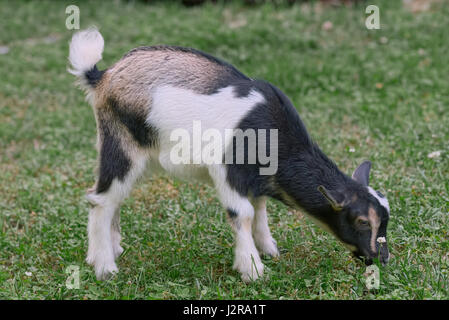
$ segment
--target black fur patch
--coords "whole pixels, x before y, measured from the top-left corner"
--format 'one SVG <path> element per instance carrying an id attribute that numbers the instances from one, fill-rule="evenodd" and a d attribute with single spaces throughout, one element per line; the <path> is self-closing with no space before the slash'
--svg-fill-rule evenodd
<path id="1" fill-rule="evenodd" d="M 144 116 L 132 111 L 128 108 L 119 104 L 115 99 L 109 97 L 108 103 L 115 114 L 121 123 L 126 126 L 128 130 L 133 137 L 141 147 L 154 147 L 157 142 L 157 130 L 151 126 L 147 124 Z"/>
<path id="2" fill-rule="evenodd" d="M 356 218 L 360 216 L 367 216 L 370 207 L 374 208 L 376 212 L 381 214 L 381 224 L 377 236 L 386 236 L 386 231 L 388 220 L 388 214 L 379 204 L 377 200 L 370 194 L 365 186 L 341 172 L 335 164 L 320 149 L 311 139 L 296 110 L 286 96 L 277 88 L 263 81 L 251 81 L 251 83 L 240 83 L 236 90 L 237 95 L 245 96 L 253 89 L 258 91 L 264 96 L 266 101 L 258 105 L 239 122 L 238 128 L 244 131 L 248 129 L 278 129 L 278 169 L 274 176 L 261 176 L 259 170 L 261 166 L 258 162 L 254 164 L 236 164 L 235 157 L 233 164 L 227 164 L 227 181 L 241 196 L 269 196 L 282 201 L 288 205 L 300 206 L 317 219 L 327 225 L 340 240 L 356 247 L 356 255 L 362 255 L 369 259 L 377 256 L 379 252 L 373 252 L 370 248 L 371 231 L 362 231 L 357 227 Z M 329 202 L 317 188 L 321 185 L 325 187 L 336 201 L 343 204 L 343 209 L 337 213 Z M 381 260 L 387 261 L 388 251 L 386 246 L 381 252 Z M 249 149 L 245 144 L 245 160 Z M 268 148 L 270 143 L 265 143 Z"/>
<path id="3" fill-rule="evenodd" d="M 244 131 L 248 129 L 267 129 L 267 140 L 265 144 L 267 155 L 271 153 L 269 141 L 270 138 L 269 129 L 278 129 L 278 169 L 280 172 L 274 177 L 260 175 L 259 170 L 262 166 L 257 160 L 257 164 L 235 164 L 235 138 L 234 141 L 234 159 L 233 164 L 229 164 L 227 169 L 227 181 L 236 191 L 246 197 L 250 191 L 255 196 L 266 195 L 277 198 L 280 198 L 277 186 L 273 186 L 273 182 L 283 178 L 286 170 L 290 166 L 288 162 L 293 161 L 295 154 L 300 154 L 302 151 L 313 150 L 313 144 L 296 110 L 288 99 L 276 88 L 267 82 L 258 80 L 254 80 L 246 83 L 240 82 L 236 88 L 236 94 L 240 97 L 247 96 L 251 90 L 255 90 L 261 93 L 265 98 L 266 102 L 258 105 L 239 123 L 238 128 Z M 248 152 L 246 143 L 244 152 L 246 161 Z M 292 180 L 293 172 L 290 171 L 290 175 L 285 177 Z M 256 151 L 258 153 L 259 142 L 256 137 L 257 144 Z"/>
<path id="4" fill-rule="evenodd" d="M 122 182 L 129 170 L 131 165 L 130 161 L 122 149 L 118 140 L 110 131 L 110 130 L 106 124 L 100 122 L 100 132 L 103 141 L 100 153 L 100 169 L 96 192 L 99 193 L 106 192 L 109 188 L 114 178 L 118 178 Z"/>
<path id="5" fill-rule="evenodd" d="M 242 80 L 238 81 L 234 81 L 234 82 L 230 84 L 234 87 L 234 92 L 236 97 L 238 98 L 247 97 L 253 88 L 254 89 L 255 89 L 260 81 L 256 80 L 255 81 L 249 80 L 251 81 L 245 80 Z"/>
<path id="6" fill-rule="evenodd" d="M 106 71 L 102 71 L 98 70 L 97 66 L 95 64 L 90 70 L 86 71 L 84 75 L 89 85 L 95 88 L 97 84 L 98 84 L 102 77 L 105 72 Z"/>

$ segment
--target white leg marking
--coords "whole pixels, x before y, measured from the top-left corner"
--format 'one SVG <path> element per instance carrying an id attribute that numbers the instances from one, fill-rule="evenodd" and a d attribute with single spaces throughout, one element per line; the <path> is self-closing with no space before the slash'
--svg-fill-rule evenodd
<path id="1" fill-rule="evenodd" d="M 234 218 L 231 218 L 231 225 L 234 231 L 236 240 L 235 251 L 235 259 L 233 268 L 240 272 L 243 281 L 248 282 L 257 279 L 263 275 L 264 266 L 261 261 L 259 254 L 255 246 L 253 238 L 251 233 L 252 229 L 252 223 L 254 216 L 254 209 L 250 202 L 247 198 L 241 196 L 226 183 L 226 170 L 222 165 L 209 167 L 209 172 L 214 183 L 222 203 L 225 208 L 231 209 L 238 215 Z"/>
<path id="2" fill-rule="evenodd" d="M 101 194 L 89 193 L 87 196 L 88 201 L 94 205 L 89 214 L 88 229 L 88 236 L 89 240 L 88 251 L 86 261 L 95 267 L 95 272 L 98 280 L 103 280 L 108 279 L 112 274 L 119 271 L 114 260 L 121 254 L 123 250 L 119 243 L 121 239 L 119 225 L 119 210 L 121 202 L 128 196 L 136 179 L 141 175 L 145 166 L 146 158 L 143 154 L 133 158 L 132 168 L 125 178 L 123 182 L 115 178 L 107 191 Z"/>
<path id="3" fill-rule="evenodd" d="M 111 225 L 114 213 L 119 204 L 111 202 L 110 204 L 97 205 L 89 211 L 88 232 L 89 241 L 88 252 L 86 262 L 94 266 L 97 279 L 102 280 L 108 279 L 110 275 L 118 271 L 118 269 L 114 261 L 114 255 L 112 243 L 111 229 Z M 94 196 L 97 198 L 100 196 L 96 195 Z"/>
<path id="4" fill-rule="evenodd" d="M 261 198 L 253 199 L 252 203 L 255 209 L 255 218 L 253 224 L 253 234 L 256 246 L 259 250 L 260 253 L 266 254 L 275 257 L 279 256 L 279 253 L 276 242 L 273 238 L 269 229 L 268 222 L 266 207 L 266 197 L 259 197 Z"/>
<path id="5" fill-rule="evenodd" d="M 111 229 L 111 233 L 112 243 L 113 249 L 114 259 L 118 258 L 122 253 L 125 250 L 121 247 L 120 242 L 121 242 L 120 225 L 120 208 L 117 208 L 115 212 L 112 220 Z"/>

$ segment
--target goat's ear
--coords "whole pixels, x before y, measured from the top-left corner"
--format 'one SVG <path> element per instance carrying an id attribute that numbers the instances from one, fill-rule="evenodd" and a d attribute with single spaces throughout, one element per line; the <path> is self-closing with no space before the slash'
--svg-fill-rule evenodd
<path id="1" fill-rule="evenodd" d="M 369 161 L 365 161 L 357 167 L 352 175 L 352 178 L 356 181 L 360 183 L 364 186 L 368 186 L 369 182 L 369 175 L 371 167 L 371 162 Z"/>
<path id="2" fill-rule="evenodd" d="M 318 187 L 318 191 L 322 193 L 323 195 L 331 205 L 334 210 L 337 211 L 341 211 L 343 208 L 343 204 L 338 202 L 330 192 L 330 191 L 325 188 L 324 186 L 320 185 Z"/>

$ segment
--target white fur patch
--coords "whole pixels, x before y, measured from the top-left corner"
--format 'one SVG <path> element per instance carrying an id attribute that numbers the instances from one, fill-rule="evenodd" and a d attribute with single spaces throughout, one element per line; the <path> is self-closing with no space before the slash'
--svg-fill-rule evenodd
<path id="1" fill-rule="evenodd" d="M 193 139 L 193 125 L 199 123 L 203 132 L 209 129 L 218 130 L 223 138 L 221 150 L 224 152 L 231 141 L 231 136 L 225 134 L 225 129 L 234 129 L 243 118 L 259 103 L 263 102 L 264 98 L 259 92 L 253 91 L 246 97 L 236 97 L 232 86 L 223 88 L 216 93 L 209 95 L 199 94 L 191 90 L 170 86 L 163 86 L 155 88 L 151 93 L 152 102 L 147 119 L 148 124 L 158 129 L 159 142 L 158 159 L 161 166 L 169 173 L 181 178 L 198 178 L 202 181 L 207 172 L 207 163 L 197 163 L 198 155 L 194 154 L 195 150 L 192 143 L 190 147 L 190 164 L 174 163 L 170 158 L 171 149 L 179 142 L 170 140 L 173 131 L 181 129 L 187 131 Z"/>
<path id="2" fill-rule="evenodd" d="M 279 251 L 278 251 L 276 242 L 273 238 L 270 231 L 268 224 L 268 220 L 266 208 L 266 197 L 261 197 L 252 202 L 255 210 L 253 225 L 253 235 L 256 246 L 261 253 L 267 254 L 273 257 L 279 256 Z"/>
<path id="3" fill-rule="evenodd" d="M 92 27 L 86 30 L 78 32 L 73 36 L 70 45 L 69 59 L 73 69 L 67 70 L 71 73 L 79 77 L 89 70 L 102 59 L 102 54 L 104 47 L 104 39 L 97 29 Z"/>
<path id="4" fill-rule="evenodd" d="M 383 207 L 385 207 L 389 215 L 390 211 L 389 203 L 386 197 L 384 198 L 380 197 L 374 189 L 368 186 L 367 188 L 368 188 L 369 193 L 375 197 Z"/>
<path id="5" fill-rule="evenodd" d="M 259 278 L 263 275 L 264 271 L 264 266 L 261 260 L 258 252 L 255 246 L 250 232 L 244 231 L 237 231 L 236 235 L 235 258 L 233 266 L 233 269 L 238 270 L 241 274 L 243 282 L 248 282 Z"/>

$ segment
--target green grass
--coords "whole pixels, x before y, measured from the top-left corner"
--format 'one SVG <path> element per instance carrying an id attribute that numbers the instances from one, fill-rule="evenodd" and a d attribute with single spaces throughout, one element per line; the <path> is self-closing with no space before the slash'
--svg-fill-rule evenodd
<path id="1" fill-rule="evenodd" d="M 0 1 L 0 45 L 8 46 L 9 52 L 0 57 L 0 299 L 371 299 L 449 299 L 449 144 L 449 39 L 449 6 L 440 5 L 427 12 L 413 14 L 401 7 L 401 1 L 373 1 L 380 7 L 381 30 L 366 30 L 364 7 L 328 8 L 304 6 L 276 7 L 265 5 L 254 8 L 238 5 L 209 5 L 186 9 L 175 4 L 146 5 L 139 2 L 26 1 Z M 206 186 L 160 177 L 144 179 L 121 208 L 124 254 L 118 260 L 120 273 L 108 282 L 96 282 L 92 268 L 84 262 L 87 245 L 86 229 L 88 205 L 84 198 L 85 190 L 93 185 L 95 162 L 95 120 L 82 92 L 73 86 L 74 78 L 66 72 L 69 41 L 73 32 L 65 28 L 65 6 L 75 3 L 81 9 L 81 29 L 96 24 L 105 38 L 105 51 L 100 70 L 112 64 L 133 47 L 154 44 L 171 44 L 193 47 L 223 58 L 251 77 L 268 80 L 280 88 L 291 98 L 312 135 L 326 153 L 348 174 L 365 158 L 373 161 L 372 186 L 388 195 L 392 210 L 388 234 L 392 259 L 389 265 L 381 268 L 381 285 L 379 291 L 365 290 L 364 265 L 357 261 L 331 236 L 317 228 L 298 211 L 294 211 L 275 201 L 269 201 L 270 225 L 282 253 L 280 258 L 264 260 L 270 278 L 249 284 L 242 283 L 233 268 L 233 235 L 213 190 Z M 71 265 L 79 265 L 81 273 L 80 289 L 67 289 L 65 269 Z M 323 31 L 322 24 L 331 20 L 333 28 Z M 442 151 L 438 158 L 427 158 L 432 151 Z"/>

